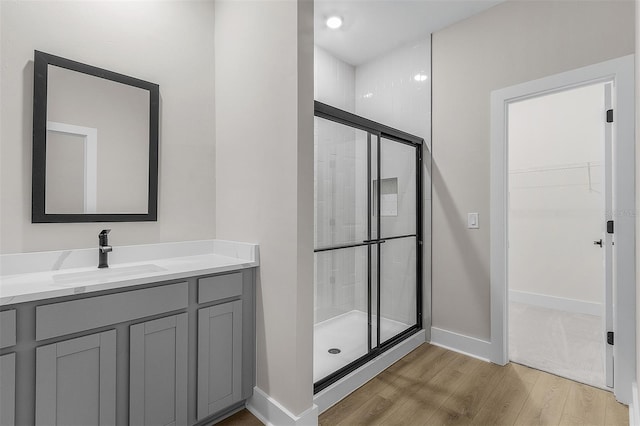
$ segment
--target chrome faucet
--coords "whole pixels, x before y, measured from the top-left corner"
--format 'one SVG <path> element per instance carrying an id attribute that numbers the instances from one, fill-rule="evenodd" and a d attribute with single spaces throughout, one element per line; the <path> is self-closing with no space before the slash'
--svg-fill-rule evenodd
<path id="1" fill-rule="evenodd" d="M 99 261 L 98 268 L 108 268 L 108 253 L 112 251 L 112 247 L 108 243 L 108 235 L 111 230 L 109 229 L 105 229 L 100 232 L 99 237 Z"/>

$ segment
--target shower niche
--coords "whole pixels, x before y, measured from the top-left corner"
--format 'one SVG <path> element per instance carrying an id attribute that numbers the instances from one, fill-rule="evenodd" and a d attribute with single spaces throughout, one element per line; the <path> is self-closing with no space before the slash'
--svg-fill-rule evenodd
<path id="1" fill-rule="evenodd" d="M 422 171 L 423 139 L 320 102 L 315 102 L 315 165 L 314 169 L 315 245 L 314 280 L 315 303 L 314 320 L 314 391 L 318 392 L 376 357 L 422 328 L 422 216 Z"/>

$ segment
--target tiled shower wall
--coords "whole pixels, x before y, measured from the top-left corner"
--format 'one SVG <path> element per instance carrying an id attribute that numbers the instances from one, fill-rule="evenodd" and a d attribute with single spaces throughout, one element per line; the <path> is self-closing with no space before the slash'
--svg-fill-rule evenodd
<path id="1" fill-rule="evenodd" d="M 356 71 L 355 67 L 336 58 L 329 53 L 315 45 L 314 50 L 314 99 L 319 101 L 350 112 L 355 113 L 355 91 L 356 83 L 355 79 Z"/>
<path id="2" fill-rule="evenodd" d="M 357 205 L 355 193 L 356 174 L 348 172 L 355 170 L 356 130 L 324 120 L 315 118 L 315 145 L 314 149 L 315 167 L 314 192 L 315 214 L 315 248 L 325 247 L 352 241 L 356 238 L 356 209 Z M 315 255 L 315 323 L 355 309 L 355 286 L 357 281 L 355 264 L 357 249 L 345 249 L 344 250 L 320 252 Z M 316 46 L 314 50 L 314 99 L 351 112 L 355 111 L 355 68 L 336 58 Z"/>
<path id="3" fill-rule="evenodd" d="M 356 114 L 421 137 L 426 141 L 430 141 L 430 130 L 431 66 L 430 37 L 400 48 L 357 67 L 355 71 L 355 103 Z"/>
<path id="4" fill-rule="evenodd" d="M 315 99 L 328 104 L 422 137 L 428 142 L 430 133 L 430 40 L 426 39 L 396 50 L 357 67 L 347 64 L 320 48 L 315 47 Z M 359 242 L 367 238 L 366 133 L 316 118 L 315 159 L 315 180 L 316 248 L 350 242 Z M 367 248 L 362 247 L 316 253 L 315 321 L 319 322 L 354 309 L 366 311 Z M 382 313 L 384 317 L 408 323 L 415 321 L 415 240 L 396 240 L 383 244 L 382 291 Z M 383 142 L 382 178 L 398 178 L 398 216 L 382 216 L 383 236 L 415 233 L 415 203 L 412 195 L 415 191 L 415 180 L 408 177 L 413 174 L 410 149 L 395 143 Z M 425 203 L 430 203 L 430 185 L 423 185 Z"/>

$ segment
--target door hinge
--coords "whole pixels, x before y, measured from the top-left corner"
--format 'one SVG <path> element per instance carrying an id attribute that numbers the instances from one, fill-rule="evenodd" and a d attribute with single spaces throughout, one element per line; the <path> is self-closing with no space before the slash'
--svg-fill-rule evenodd
<path id="1" fill-rule="evenodd" d="M 607 333 L 607 343 L 610 345 L 614 345 L 614 332 L 610 331 L 608 332 Z"/>
<path id="2" fill-rule="evenodd" d="M 606 111 L 606 121 L 607 123 L 611 123 L 614 121 L 613 116 L 613 109 L 610 109 Z"/>
<path id="3" fill-rule="evenodd" d="M 612 220 L 608 220 L 606 226 L 607 233 L 612 234 L 614 233 L 614 221 Z"/>

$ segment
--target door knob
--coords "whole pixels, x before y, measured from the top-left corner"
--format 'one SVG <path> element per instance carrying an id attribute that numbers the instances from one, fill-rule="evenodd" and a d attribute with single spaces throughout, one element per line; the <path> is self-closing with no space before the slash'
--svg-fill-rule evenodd
<path id="1" fill-rule="evenodd" d="M 603 240 L 601 239 L 597 241 L 594 241 L 593 244 L 595 245 L 599 245 L 601 248 L 603 245 Z"/>

